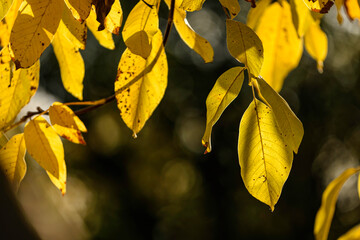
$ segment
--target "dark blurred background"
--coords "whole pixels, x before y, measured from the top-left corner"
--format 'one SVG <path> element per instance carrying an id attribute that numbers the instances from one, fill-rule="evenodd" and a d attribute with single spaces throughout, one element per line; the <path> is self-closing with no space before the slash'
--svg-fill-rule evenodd
<path id="1" fill-rule="evenodd" d="M 221 73 L 238 64 L 229 54 L 226 48 L 225 23 L 226 17 L 218 1 L 206 1 L 203 10 L 188 15 L 189 22 L 198 33 L 209 40 L 215 50 L 214 63 L 204 64 L 199 56 L 186 46 L 173 28 L 166 48 L 169 67 L 169 78 L 168 87 L 163 100 L 136 139 L 131 138 L 131 132 L 122 121 L 115 103 L 111 103 L 96 110 L 80 116 L 88 128 L 88 133 L 84 135 L 88 146 L 75 145 L 64 140 L 65 156 L 68 171 L 67 192 L 64 197 L 52 184 L 43 169 L 27 155 L 28 171 L 16 197 L 27 220 L 42 239 L 158 239 L 313 239 L 313 227 L 315 215 L 320 205 L 321 195 L 327 184 L 347 168 L 359 165 L 360 147 L 360 28 L 358 22 L 351 23 L 346 19 L 341 27 L 336 20 L 336 12 L 334 8 L 325 16 L 322 26 L 329 39 L 329 53 L 324 65 L 324 74 L 318 74 L 315 62 L 305 51 L 299 66 L 287 78 L 281 93 L 303 123 L 305 130 L 304 138 L 298 153 L 294 158 L 293 167 L 274 212 L 251 196 L 245 188 L 240 175 L 237 153 L 238 128 L 240 120 L 251 99 L 251 90 L 245 82 L 239 96 L 224 113 L 214 128 L 212 137 L 213 151 L 203 156 L 204 149 L 201 145 L 201 138 L 205 128 L 206 112 L 205 100 L 214 83 Z M 84 100 L 94 100 L 112 95 L 118 62 L 125 47 L 120 36 L 114 36 L 116 49 L 112 51 L 101 47 L 89 32 L 86 50 L 82 52 L 85 61 Z M 58 64 L 50 46 L 41 58 L 41 87 L 25 111 L 41 106 L 45 109 L 54 101 L 68 102 L 75 100 L 62 86 Z M 329 239 L 335 239 L 360 222 L 360 205 L 355 177 L 348 181 L 341 192 L 330 232 Z M 250 3 L 239 1 L 242 8 L 237 20 L 245 22 Z M 160 9 L 160 27 L 165 30 L 168 12 L 163 3 Z M 136 1 L 121 1 L 125 18 Z"/>

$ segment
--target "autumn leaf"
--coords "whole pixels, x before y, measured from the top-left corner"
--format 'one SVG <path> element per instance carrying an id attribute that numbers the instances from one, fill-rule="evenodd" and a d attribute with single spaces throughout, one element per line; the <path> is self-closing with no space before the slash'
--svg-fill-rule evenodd
<path id="1" fill-rule="evenodd" d="M 87 35 L 87 27 L 85 23 L 86 22 L 81 22 L 76 20 L 72 15 L 69 9 L 65 8 L 64 9 L 61 21 L 58 28 L 58 31 L 61 31 L 64 36 L 65 37 L 70 41 L 71 41 L 74 46 L 80 49 L 84 50 L 86 45 Z M 64 29 L 64 25 L 66 26 Z"/>
<path id="2" fill-rule="evenodd" d="M 110 50 L 115 49 L 115 45 L 113 40 L 112 35 L 107 29 L 101 30 L 103 31 L 98 31 L 99 24 L 96 19 L 96 13 L 93 11 L 91 11 L 88 18 L 87 18 L 86 22 L 89 29 L 93 34 L 94 36 L 98 41 L 100 45 Z"/>
<path id="3" fill-rule="evenodd" d="M 51 42 L 59 24 L 62 15 L 62 11 L 64 3 L 63 0 L 24 0 L 24 7 L 20 9 L 11 32 L 10 40 L 10 44 L 14 57 L 16 68 L 26 68 L 32 66 L 40 57 L 44 50 L 48 47 Z"/>
<path id="4" fill-rule="evenodd" d="M 239 161 L 241 169 L 241 175 L 245 185 L 250 194 L 262 202 L 270 206 L 272 212 L 280 196 L 284 184 L 289 175 L 293 159 L 293 154 L 291 148 L 286 144 L 276 123 L 276 120 L 272 110 L 267 106 L 255 98 L 244 114 L 240 124 L 238 146 Z"/>
<path id="5" fill-rule="evenodd" d="M 351 229 L 346 233 L 338 238 L 338 240 L 356 240 L 360 239 L 360 225 L 357 225 Z"/>
<path id="6" fill-rule="evenodd" d="M 238 0 L 219 0 L 223 7 L 227 8 L 229 10 L 231 18 L 232 19 L 236 17 L 240 11 L 240 7 L 239 2 Z"/>
<path id="7" fill-rule="evenodd" d="M 247 23 L 246 21 L 247 26 L 248 26 L 254 30 L 255 30 L 259 21 L 258 21 L 261 17 L 268 6 L 269 5 L 270 5 L 272 1 L 270 0 L 259 0 L 255 8 L 251 8 L 248 13 L 247 18 Z"/>
<path id="8" fill-rule="evenodd" d="M 51 123 L 57 133 L 61 136 L 74 143 L 79 143 L 84 145 L 86 144 L 81 132 L 86 132 L 87 130 L 83 123 L 68 106 L 62 104 L 58 102 L 54 102 L 52 106 L 49 109 L 49 115 Z"/>
<path id="9" fill-rule="evenodd" d="M 118 35 L 122 24 L 123 16 L 123 12 L 119 0 L 115 0 L 110 10 L 110 11 L 106 17 L 104 23 L 105 27 L 108 31 Z"/>
<path id="10" fill-rule="evenodd" d="M 323 13 L 328 13 L 328 12 L 333 5 L 334 5 L 334 1 L 332 0 L 303 0 L 305 4 L 310 10 L 315 12 L 325 14 Z"/>
<path id="11" fill-rule="evenodd" d="M 350 168 L 345 170 L 342 174 L 332 181 L 326 188 L 322 196 L 322 200 L 320 208 L 316 215 L 314 229 L 315 240 L 325 240 L 327 239 L 333 216 L 335 211 L 336 203 L 339 193 L 343 185 L 351 176 L 360 171 L 360 168 Z"/>
<path id="12" fill-rule="evenodd" d="M 344 4 L 346 11 L 347 14 L 351 21 L 352 20 L 356 19 L 360 20 L 360 9 L 358 0 L 344 0 Z"/>
<path id="13" fill-rule="evenodd" d="M 75 19 L 80 21 L 81 22 L 85 21 L 88 17 L 90 13 L 92 0 L 64 0 L 66 5 L 71 12 Z"/>
<path id="14" fill-rule="evenodd" d="M 216 122 L 217 122 L 221 115 L 227 107 L 238 95 L 241 89 L 244 79 L 244 72 L 245 68 L 241 67 L 235 67 L 228 70 L 221 75 L 217 80 L 214 86 L 210 92 L 207 98 L 206 102 L 207 110 L 207 114 L 206 127 L 204 135 L 202 139 L 202 143 L 206 148 L 205 154 L 211 151 L 211 136 L 212 128 Z"/>
<path id="15" fill-rule="evenodd" d="M 95 7 L 96 12 L 97 20 L 100 24 L 98 28 L 98 31 L 104 30 L 105 28 L 104 22 L 106 17 L 110 11 L 111 8 L 114 2 L 114 0 L 105 0 L 107 1 L 101 0 L 93 0 L 92 3 Z"/>
<path id="16" fill-rule="evenodd" d="M 153 112 L 160 102 L 164 94 L 167 84 L 168 65 L 162 42 L 162 35 L 159 30 L 158 33 L 154 35 L 152 42 L 153 47 L 149 57 L 145 59 L 138 55 L 134 54 L 128 49 L 126 49 L 122 56 L 118 66 L 118 72 L 115 83 L 115 90 L 118 107 L 122 118 L 126 124 L 133 132 L 134 136 L 141 130 Z"/>
<path id="17" fill-rule="evenodd" d="M 306 6 L 303 1 L 304 0 L 292 0 L 290 1 L 291 9 L 291 13 L 294 26 L 297 31 L 299 37 L 303 37 L 308 28 L 314 21 L 310 11 Z"/>
<path id="18" fill-rule="evenodd" d="M 5 17 L 8 12 L 10 8 L 13 3 L 13 0 L 1 0 L 0 3 L 0 21 Z"/>
<path id="19" fill-rule="evenodd" d="M 12 5 L 8 12 L 7 11 L 6 17 L 2 20 L 0 22 L 0 46 L 4 47 L 7 46 L 10 40 L 10 35 L 13 25 L 18 14 L 18 10 L 22 2 L 22 0 L 14 0 Z"/>
<path id="20" fill-rule="evenodd" d="M 13 136 L 0 150 L 0 166 L 11 184 L 14 188 L 17 193 L 17 191 L 21 182 L 25 175 L 27 169 L 26 164 L 24 157 L 26 152 L 24 139 L 23 137 L 23 133 Z"/>
<path id="21" fill-rule="evenodd" d="M 175 27 L 181 38 L 185 43 L 188 46 L 192 49 L 202 57 L 205 63 L 213 62 L 214 51 L 210 43 L 205 39 L 196 33 L 192 28 L 186 18 L 186 11 L 179 7 L 180 3 L 179 1 L 175 1 L 174 19 L 174 23 Z M 166 4 L 170 7 L 170 0 L 165 0 Z"/>
<path id="22" fill-rule="evenodd" d="M 4 133 L 5 132 L 1 132 L 0 130 L 0 148 L 2 148 L 8 141 L 8 139 Z"/>
<path id="23" fill-rule="evenodd" d="M 231 20 L 226 20 L 227 38 L 227 46 L 230 54 L 240 62 L 245 64 L 245 66 L 256 78 L 259 74 L 263 63 L 263 47 L 261 41 L 254 31 L 243 23 Z"/>
<path id="24" fill-rule="evenodd" d="M 180 6 L 183 9 L 190 12 L 197 11 L 201 9 L 203 4 L 206 1 L 204 0 L 182 0 L 182 2 Z"/>
<path id="25" fill-rule="evenodd" d="M 29 154 L 38 162 L 40 166 L 44 168 L 50 176 L 50 178 L 53 182 L 60 190 L 64 194 L 66 190 L 66 169 L 64 157 L 64 152 L 63 145 L 60 138 L 55 131 L 49 124 L 42 116 L 39 116 L 34 119 L 30 121 L 25 125 L 24 132 L 24 136 L 25 140 L 26 148 Z"/>

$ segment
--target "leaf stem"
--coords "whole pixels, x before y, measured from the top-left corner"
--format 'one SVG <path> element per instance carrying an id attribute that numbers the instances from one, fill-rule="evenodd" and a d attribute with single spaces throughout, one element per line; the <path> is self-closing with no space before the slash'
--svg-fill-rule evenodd
<path id="1" fill-rule="evenodd" d="M 173 24 L 173 20 L 175 7 L 175 0 L 171 0 L 171 2 L 169 12 L 168 20 L 165 32 L 164 34 L 163 43 L 164 47 L 166 44 Z"/>

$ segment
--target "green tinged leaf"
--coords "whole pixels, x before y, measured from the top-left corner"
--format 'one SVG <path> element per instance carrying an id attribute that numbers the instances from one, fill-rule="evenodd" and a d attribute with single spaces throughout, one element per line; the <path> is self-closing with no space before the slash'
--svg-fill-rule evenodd
<path id="1" fill-rule="evenodd" d="M 236 17 L 240 11 L 240 7 L 239 2 L 238 0 L 219 0 L 223 7 L 227 8 L 229 11 L 232 19 Z"/>
<path id="2" fill-rule="evenodd" d="M 322 196 L 322 200 L 320 208 L 316 215 L 314 229 L 315 240 L 325 240 L 327 239 L 333 216 L 335 211 L 336 203 L 339 193 L 343 185 L 351 176 L 360 171 L 360 167 L 356 168 L 350 168 L 346 170 L 338 177 L 331 182 L 327 187 L 324 192 Z"/>
<path id="3" fill-rule="evenodd" d="M 190 12 L 195 11 L 197 11 L 201 9 L 203 4 L 206 1 L 204 0 L 182 0 L 182 2 L 180 6 L 183 9 Z M 179 1 L 181 0 L 177 0 Z"/>
<path id="4" fill-rule="evenodd" d="M 12 4 L 13 4 L 13 0 L 0 0 L 0 22 L 3 19 L 9 10 Z"/>
<path id="5" fill-rule="evenodd" d="M 223 112 L 227 107 L 238 95 L 241 89 L 244 79 L 244 72 L 245 68 L 241 67 L 235 67 L 228 70 L 221 75 L 217 80 L 214 86 L 210 92 L 208 96 L 206 101 L 207 111 L 207 116 L 206 127 L 204 135 L 202 139 L 202 143 L 206 148 L 205 154 L 211 151 L 211 135 L 212 129 L 214 125 L 218 120 Z"/>

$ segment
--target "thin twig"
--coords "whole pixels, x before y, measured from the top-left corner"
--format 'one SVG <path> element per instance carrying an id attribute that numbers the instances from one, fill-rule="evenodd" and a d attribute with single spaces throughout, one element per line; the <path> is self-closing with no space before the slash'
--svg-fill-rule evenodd
<path id="1" fill-rule="evenodd" d="M 223 9 L 227 18 L 227 19 L 231 19 L 230 15 L 229 14 L 227 9 L 223 6 L 222 7 Z"/>
<path id="2" fill-rule="evenodd" d="M 163 41 L 163 45 L 165 46 L 167 42 L 173 23 L 173 21 L 175 6 L 175 0 L 171 0 L 170 8 L 169 13 L 167 25 L 164 36 Z"/>

